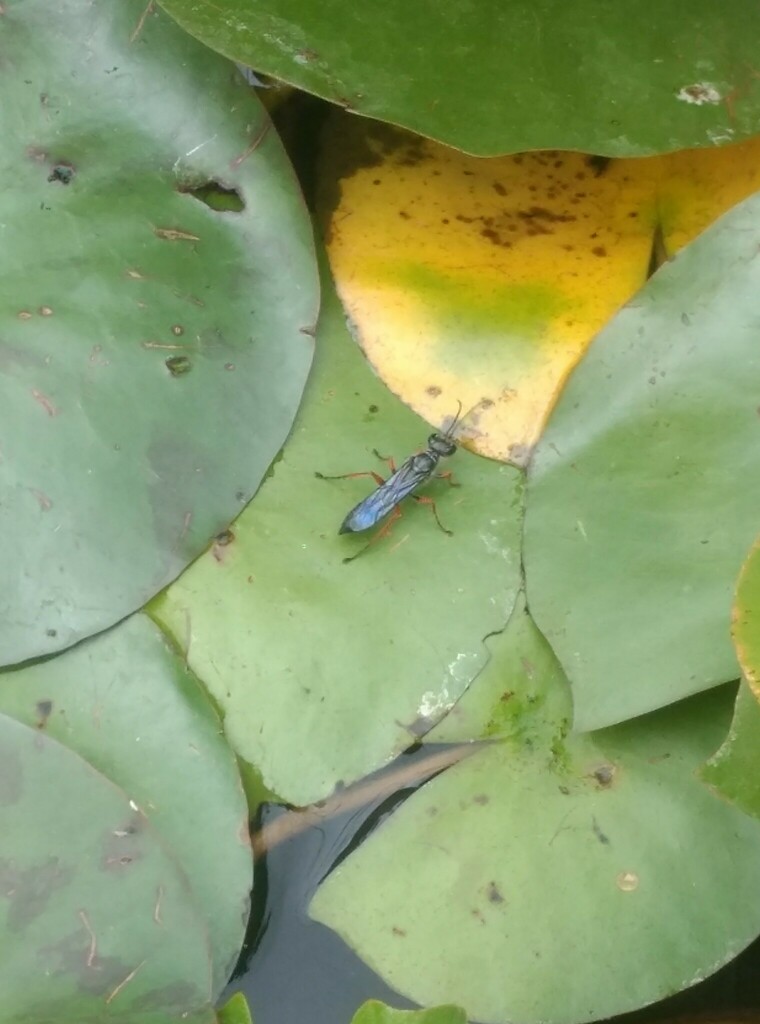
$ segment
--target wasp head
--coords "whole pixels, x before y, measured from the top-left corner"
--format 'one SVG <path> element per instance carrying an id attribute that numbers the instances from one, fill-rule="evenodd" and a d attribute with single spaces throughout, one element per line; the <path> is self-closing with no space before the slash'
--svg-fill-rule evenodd
<path id="1" fill-rule="evenodd" d="M 428 450 L 439 457 L 447 457 L 453 455 L 457 448 L 456 442 L 447 434 L 434 433 L 429 436 L 427 443 Z"/>

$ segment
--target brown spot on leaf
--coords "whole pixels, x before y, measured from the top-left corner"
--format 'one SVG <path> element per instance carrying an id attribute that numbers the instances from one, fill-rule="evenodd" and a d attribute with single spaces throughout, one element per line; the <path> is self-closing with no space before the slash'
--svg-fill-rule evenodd
<path id="1" fill-rule="evenodd" d="M 397 936 L 401 937 L 405 937 L 408 933 L 404 930 L 396 926 L 392 926 L 392 933 Z"/>
<path id="2" fill-rule="evenodd" d="M 612 764 L 608 763 L 604 763 L 593 768 L 589 775 L 596 781 L 600 788 L 609 788 L 613 783 L 617 768 Z"/>
<path id="3" fill-rule="evenodd" d="M 487 794 L 482 793 L 480 794 L 476 794 L 473 798 L 473 803 L 480 805 L 485 805 L 489 803 L 489 798 Z"/>
<path id="4" fill-rule="evenodd" d="M 36 703 L 37 718 L 36 727 L 39 729 L 44 729 L 52 712 L 53 706 L 52 700 L 48 699 L 40 700 Z"/>

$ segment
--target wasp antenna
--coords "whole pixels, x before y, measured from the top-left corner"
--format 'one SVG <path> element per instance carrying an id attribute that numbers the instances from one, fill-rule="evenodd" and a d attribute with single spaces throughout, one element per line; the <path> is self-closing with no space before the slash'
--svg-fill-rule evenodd
<path id="1" fill-rule="evenodd" d="M 446 437 L 452 437 L 455 429 L 459 422 L 461 417 L 462 407 L 462 402 L 458 399 L 458 410 L 456 415 L 448 428 L 445 433 Z"/>

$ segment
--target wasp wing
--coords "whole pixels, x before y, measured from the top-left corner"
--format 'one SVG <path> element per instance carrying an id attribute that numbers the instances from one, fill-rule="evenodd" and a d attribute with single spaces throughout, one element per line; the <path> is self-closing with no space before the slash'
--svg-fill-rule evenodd
<path id="1" fill-rule="evenodd" d="M 382 484 L 378 488 L 359 503 L 348 513 L 340 527 L 339 533 L 360 532 L 373 527 L 430 475 L 428 471 L 422 471 L 416 464 L 417 456 L 413 456 L 404 463 Z"/>

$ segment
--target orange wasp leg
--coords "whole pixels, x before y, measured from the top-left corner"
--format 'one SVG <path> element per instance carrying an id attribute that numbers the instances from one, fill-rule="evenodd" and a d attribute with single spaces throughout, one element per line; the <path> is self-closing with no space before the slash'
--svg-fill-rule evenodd
<path id="1" fill-rule="evenodd" d="M 394 523 L 400 518 L 402 514 L 400 509 L 397 505 L 391 512 L 385 523 L 372 537 L 368 542 L 353 555 L 343 558 L 343 563 L 349 563 L 361 555 L 372 545 L 377 541 L 388 536 Z"/>

